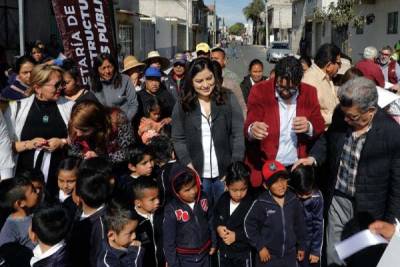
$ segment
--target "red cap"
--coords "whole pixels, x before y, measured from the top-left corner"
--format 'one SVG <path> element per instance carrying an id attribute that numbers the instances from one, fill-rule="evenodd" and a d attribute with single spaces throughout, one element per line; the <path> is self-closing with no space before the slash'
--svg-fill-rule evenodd
<path id="1" fill-rule="evenodd" d="M 284 165 L 283 165 L 279 162 L 275 160 L 266 160 L 264 164 L 262 169 L 262 173 L 264 181 L 268 183 L 268 184 L 272 184 L 273 183 L 275 179 L 270 180 L 272 179 L 270 178 L 276 177 L 276 174 L 281 173 L 286 179 L 288 175 L 288 173 Z"/>

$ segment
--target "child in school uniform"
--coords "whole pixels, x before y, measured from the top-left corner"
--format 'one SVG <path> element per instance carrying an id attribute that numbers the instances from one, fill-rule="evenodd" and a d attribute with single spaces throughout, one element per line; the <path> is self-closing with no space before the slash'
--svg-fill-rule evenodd
<path id="1" fill-rule="evenodd" d="M 171 170 L 173 165 L 177 163 L 175 156 L 172 140 L 168 136 L 160 135 L 152 138 L 148 146 L 154 158 L 154 163 L 157 168 L 154 168 L 154 176 L 156 177 L 160 190 L 159 199 L 160 197 L 160 207 L 164 207 L 169 200 L 173 198 L 173 193 L 171 189 L 171 184 L 169 179 Z"/>
<path id="2" fill-rule="evenodd" d="M 298 263 L 302 267 L 315 267 L 320 266 L 320 260 L 323 241 L 323 231 L 324 227 L 323 210 L 324 203 L 322 193 L 314 187 L 315 181 L 314 170 L 312 166 L 306 166 L 300 165 L 290 173 L 290 185 L 294 190 L 301 201 L 302 202 L 306 225 L 306 243 L 304 260 Z"/>
<path id="3" fill-rule="evenodd" d="M 70 219 L 67 211 L 59 205 L 54 205 L 56 206 L 42 207 L 33 215 L 31 228 L 29 230 L 29 235 L 33 242 L 38 244 L 33 251 L 33 256 L 30 262 L 31 267 L 48 267 L 59 266 L 66 267 L 71 266 L 70 257 L 66 247 L 65 238 L 70 229 Z"/>
<path id="4" fill-rule="evenodd" d="M 306 231 L 303 210 L 300 202 L 295 194 L 288 190 L 288 180 L 289 174 L 284 166 L 276 160 L 268 160 L 263 165 L 262 172 L 265 190 L 253 203 L 245 218 L 244 222 L 246 235 L 250 242 L 257 252 L 255 259 L 255 266 L 272 267 L 297 267 L 297 260 L 301 261 L 304 259 L 305 235 Z"/>
<path id="5" fill-rule="evenodd" d="M 135 232 L 138 224 L 138 218 L 129 209 L 113 205 L 111 203 L 107 205 L 105 217 L 104 217 L 107 230 L 107 238 L 103 242 L 103 246 L 100 255 L 97 260 L 97 267 L 142 267 L 143 259 L 143 250 L 139 241 L 135 240 L 136 236 Z"/>
<path id="6" fill-rule="evenodd" d="M 252 198 L 247 191 L 250 184 L 250 172 L 247 166 L 242 162 L 234 162 L 228 167 L 225 181 L 228 191 L 223 194 L 216 204 L 214 212 L 214 223 L 218 238 L 218 245 L 219 249 L 218 253 L 219 267 L 250 267 L 252 263 L 251 252 L 251 247 L 244 233 L 244 218 L 252 203 Z"/>
<path id="7" fill-rule="evenodd" d="M 82 210 L 81 212 L 77 212 L 77 215 L 73 223 L 70 239 L 68 243 L 74 267 L 82 266 L 87 267 L 95 267 L 101 248 L 101 243 L 105 238 L 107 233 L 104 225 L 105 203 L 109 197 L 110 191 L 110 186 L 109 182 L 102 172 L 95 172 L 85 169 L 79 171 L 75 189 L 73 193 L 75 198 Z"/>
<path id="8" fill-rule="evenodd" d="M 117 177 L 114 192 L 114 196 L 118 196 L 119 198 L 124 200 L 128 202 L 134 202 L 134 195 L 132 189 L 137 181 L 138 178 L 143 176 L 148 177 L 152 175 L 154 164 L 153 159 L 151 153 L 147 147 L 143 146 L 138 146 L 131 150 L 129 154 L 129 158 L 128 169 L 132 172 L 128 175 Z"/>
<path id="9" fill-rule="evenodd" d="M 56 202 L 61 204 L 62 206 L 66 208 L 69 214 L 73 217 L 79 207 L 73 202 L 72 197 L 72 193 L 75 188 L 76 184 L 77 177 L 78 171 L 79 160 L 75 158 L 66 158 L 60 162 L 58 169 L 57 176 L 57 183 L 59 191 L 56 197 Z"/>
<path id="10" fill-rule="evenodd" d="M 134 210 L 138 219 L 138 226 L 136 230 L 137 239 L 140 241 L 145 251 L 143 261 L 143 266 L 158 266 L 162 267 L 166 265 L 164 260 L 160 233 L 161 233 L 162 220 L 163 220 L 162 215 L 157 212 L 160 203 L 159 198 L 159 189 L 156 181 L 150 177 L 139 177 L 133 188 L 135 198 L 134 203 Z"/>
<path id="11" fill-rule="evenodd" d="M 180 164 L 172 166 L 171 174 L 171 187 L 176 197 L 166 204 L 164 211 L 163 234 L 163 238 L 164 250 L 166 261 L 169 267 L 206 267 L 210 266 L 210 256 L 216 252 L 217 241 L 215 231 L 213 230 L 212 217 L 212 211 L 205 193 L 201 192 L 200 187 L 200 178 L 193 170 Z"/>
<path id="12" fill-rule="evenodd" d="M 32 218 L 32 212 L 38 203 L 38 196 L 30 180 L 24 177 L 16 177 L 0 182 L 0 202 L 4 209 L 5 213 L 7 209 L 12 212 L 7 218 L 0 232 L 0 247 L 4 244 L 15 242 L 32 249 L 34 248 L 34 244 L 30 239 L 28 233 Z"/>

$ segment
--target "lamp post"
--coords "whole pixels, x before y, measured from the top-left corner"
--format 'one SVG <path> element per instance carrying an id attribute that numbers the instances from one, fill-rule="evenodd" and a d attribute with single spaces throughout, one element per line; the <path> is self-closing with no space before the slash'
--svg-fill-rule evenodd
<path id="1" fill-rule="evenodd" d="M 189 47 L 189 0 L 186 0 L 186 50 L 187 50 L 191 49 Z"/>
<path id="2" fill-rule="evenodd" d="M 268 22 L 268 13 L 267 0 L 265 2 L 265 30 L 266 35 L 265 39 L 266 38 L 265 42 L 266 44 L 266 48 L 268 48 L 269 44 L 269 32 L 268 25 L 269 27 Z"/>
<path id="3" fill-rule="evenodd" d="M 24 55 L 25 51 L 25 47 L 24 32 L 24 1 L 22 0 L 18 0 L 18 4 L 19 20 L 19 33 L 20 51 L 20 56 Z"/>

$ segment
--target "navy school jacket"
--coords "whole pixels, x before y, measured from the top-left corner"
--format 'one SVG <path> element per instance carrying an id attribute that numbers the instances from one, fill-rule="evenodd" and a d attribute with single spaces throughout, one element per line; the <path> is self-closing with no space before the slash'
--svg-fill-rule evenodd
<path id="1" fill-rule="evenodd" d="M 225 226 L 231 231 L 235 232 L 236 241 L 230 245 L 226 245 L 222 240 L 217 233 L 219 252 L 223 255 L 230 258 L 233 257 L 240 257 L 245 253 L 247 257 L 250 250 L 250 245 L 244 231 L 244 218 L 252 204 L 252 197 L 248 194 L 243 198 L 238 206 L 230 216 L 230 204 L 231 198 L 228 192 L 224 192 L 218 201 L 214 209 L 214 228 L 216 232 L 217 226 Z"/>
<path id="2" fill-rule="evenodd" d="M 149 219 L 144 217 L 139 214 L 135 211 L 139 220 L 138 225 L 136 229 L 136 234 L 137 238 L 141 243 L 142 247 L 144 248 L 143 263 L 144 266 L 163 267 L 165 266 L 165 261 L 162 248 L 162 219 L 162 214 L 157 211 L 155 213 L 153 216 L 153 225 Z"/>
<path id="3" fill-rule="evenodd" d="M 251 245 L 259 251 L 264 247 L 268 249 L 271 255 L 282 257 L 288 253 L 298 250 L 305 250 L 305 238 L 306 230 L 302 204 L 295 194 L 288 190 L 285 195 L 285 202 L 283 207 L 280 207 L 273 198 L 269 190 L 259 196 L 253 203 L 245 218 L 245 233 Z"/>
<path id="4" fill-rule="evenodd" d="M 143 267 L 143 260 L 144 250 L 142 247 L 130 246 L 125 250 L 116 249 L 110 246 L 108 242 L 105 239 L 102 244 L 102 250 L 97 261 L 97 267 Z"/>
<path id="5" fill-rule="evenodd" d="M 72 267 L 73 265 L 71 264 L 70 257 L 67 251 L 66 246 L 63 246 L 55 253 L 35 263 L 32 267 Z"/>
<path id="6" fill-rule="evenodd" d="M 166 261 L 169 267 L 178 267 L 177 255 L 200 255 L 208 252 L 211 247 L 217 247 L 217 243 L 215 231 L 213 230 L 212 213 L 211 207 L 208 206 L 208 200 L 205 194 L 200 191 L 200 178 L 195 173 L 198 190 L 198 195 L 193 210 L 187 203 L 183 202 L 175 192 L 175 197 L 167 203 L 164 209 L 163 236 L 163 244 Z M 193 171 L 182 165 L 178 165 L 171 170 L 171 183 L 174 183 L 179 172 Z"/>
<path id="7" fill-rule="evenodd" d="M 324 204 L 323 197 L 320 191 L 318 190 L 312 193 L 311 197 L 301 201 L 303 205 L 304 209 L 304 213 L 306 225 L 306 250 L 310 252 L 310 254 L 320 257 L 323 241 L 324 222 L 323 217 L 323 210 Z"/>
<path id="8" fill-rule="evenodd" d="M 104 224 L 103 217 L 105 213 L 105 209 L 103 207 L 102 209 L 93 214 L 87 218 L 81 220 L 80 216 L 82 211 L 78 211 L 76 218 L 73 224 L 70 238 L 69 242 L 67 242 L 73 264 L 74 267 L 81 267 L 96 266 L 98 256 L 101 250 L 102 242 L 107 236 L 107 231 Z"/>

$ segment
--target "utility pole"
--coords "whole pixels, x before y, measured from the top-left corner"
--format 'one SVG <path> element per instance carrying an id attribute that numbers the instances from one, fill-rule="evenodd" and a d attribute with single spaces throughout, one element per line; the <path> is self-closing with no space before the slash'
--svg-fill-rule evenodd
<path id="1" fill-rule="evenodd" d="M 212 46 L 214 47 L 216 45 L 217 41 L 217 33 L 218 29 L 217 24 L 216 6 L 216 0 L 214 0 L 214 29 L 215 27 L 214 34 L 213 42 Z"/>
<path id="2" fill-rule="evenodd" d="M 23 56 L 25 53 L 25 48 L 24 29 L 24 1 L 22 0 L 18 0 L 18 4 L 19 20 L 19 33 L 20 51 L 20 56 Z"/>
<path id="3" fill-rule="evenodd" d="M 265 42 L 266 44 L 266 48 L 270 47 L 269 46 L 269 31 L 268 27 L 269 29 L 268 20 L 268 9 L 267 4 L 268 4 L 267 0 L 265 2 L 265 30 L 266 35 L 265 39 L 266 38 Z"/>
<path id="4" fill-rule="evenodd" d="M 190 49 L 189 44 L 189 0 L 186 0 L 186 50 L 189 50 Z"/>

